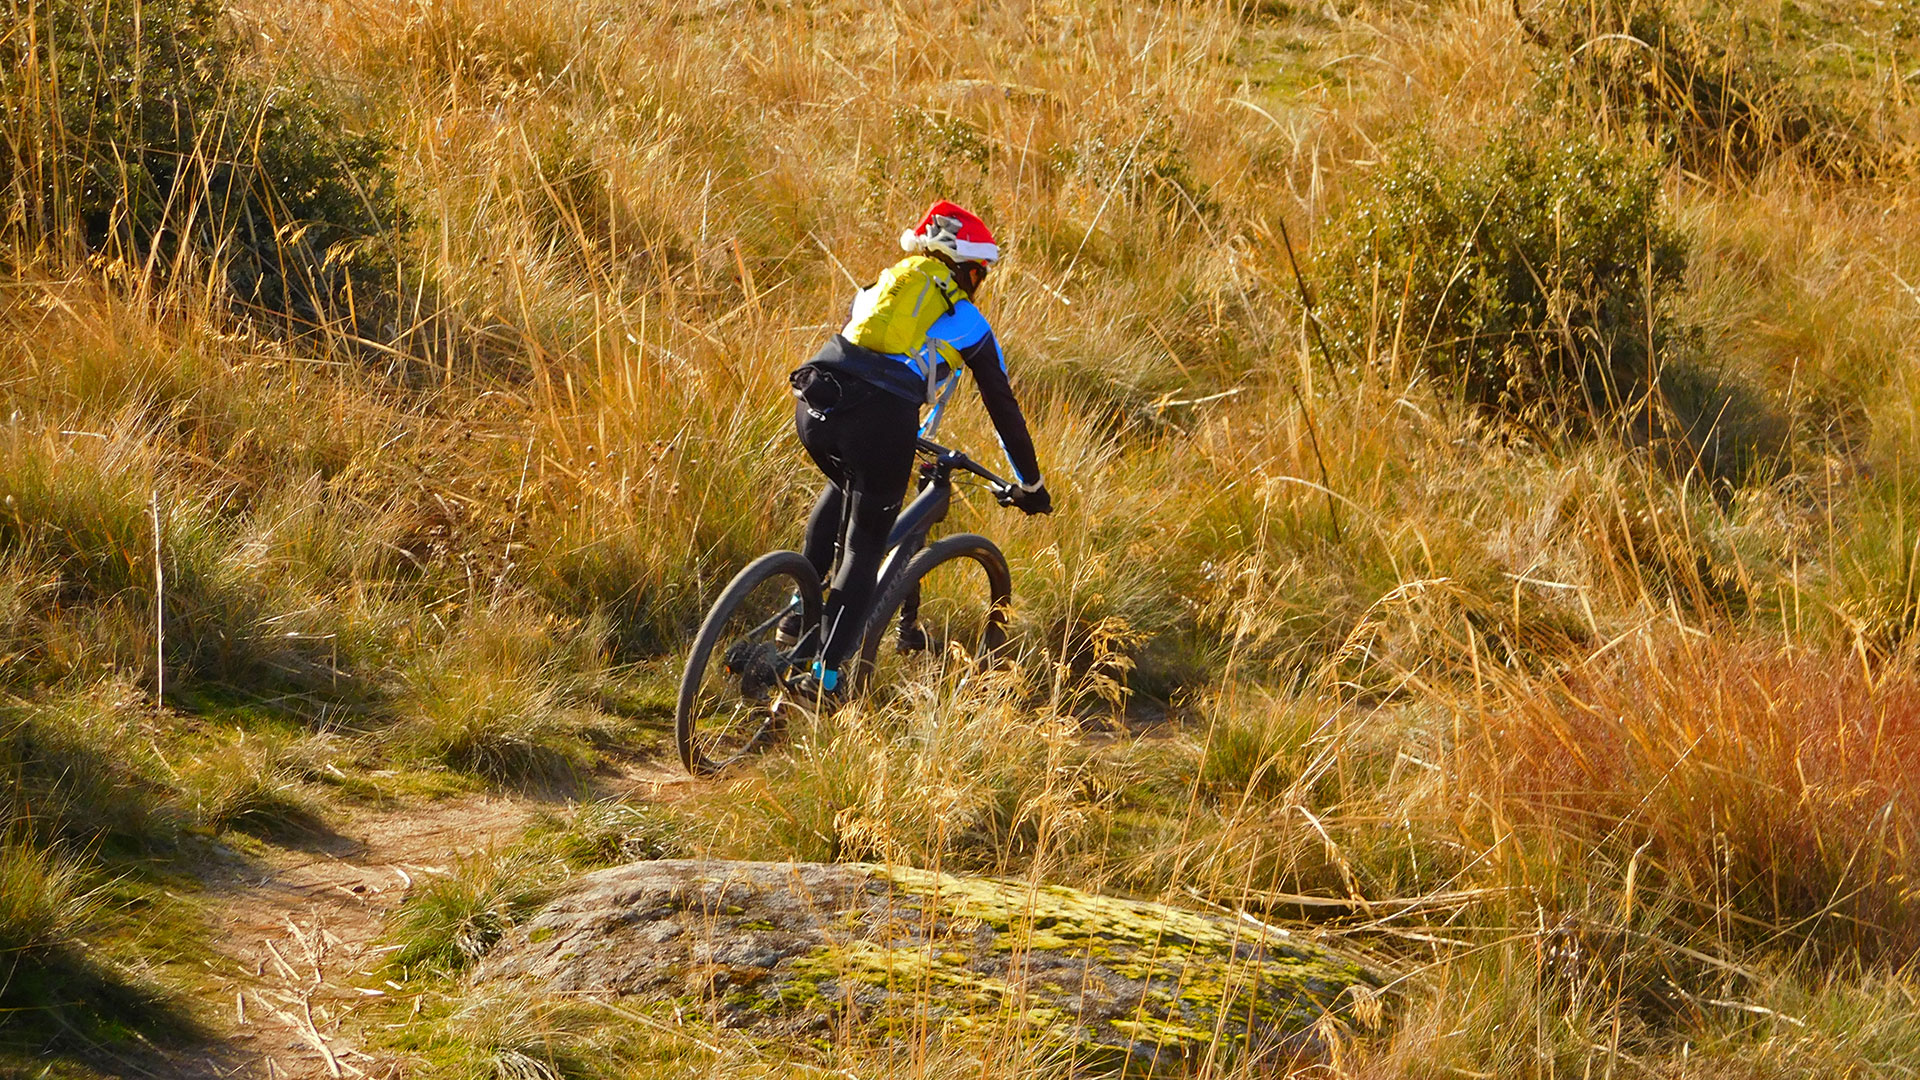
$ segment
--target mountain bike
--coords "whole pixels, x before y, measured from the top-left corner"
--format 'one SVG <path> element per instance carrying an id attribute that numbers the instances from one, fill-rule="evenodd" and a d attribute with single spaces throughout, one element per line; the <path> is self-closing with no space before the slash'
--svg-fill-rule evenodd
<path id="1" fill-rule="evenodd" d="M 915 448 L 921 460 L 917 495 L 897 516 L 874 591 L 875 600 L 852 671 L 843 673 L 851 696 L 901 684 L 953 660 L 990 661 L 1005 642 L 1012 577 L 1005 556 L 989 538 L 966 532 L 928 541 L 928 532 L 947 517 L 957 480 L 980 480 L 1001 505 L 1010 505 L 1016 487 L 962 453 L 920 437 Z M 819 651 L 823 585 L 812 565 L 797 551 L 772 551 L 752 561 L 732 579 L 709 610 L 695 638 L 682 675 L 676 709 L 676 738 L 683 765 L 695 776 L 712 776 L 769 744 L 794 710 L 810 708 L 816 703 L 797 699 L 787 688 L 788 677 L 810 664 Z M 782 626 L 792 629 L 797 611 L 800 632 L 794 641 L 783 641 Z M 898 626 L 897 649 L 886 649 L 889 628 Z"/>

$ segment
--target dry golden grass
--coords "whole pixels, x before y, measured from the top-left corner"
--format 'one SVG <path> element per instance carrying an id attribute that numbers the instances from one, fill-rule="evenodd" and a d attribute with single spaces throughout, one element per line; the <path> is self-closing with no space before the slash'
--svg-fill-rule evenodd
<path id="1" fill-rule="evenodd" d="M 1474 416 L 1423 368 L 1419 329 L 1368 321 L 1354 354 L 1323 355 L 1302 312 L 1283 227 L 1310 283 L 1331 279 L 1327 231 L 1421 134 L 1433 155 L 1468 160 L 1502 127 L 1644 146 L 1653 107 L 1587 73 L 1659 49 L 1600 39 L 1631 28 L 1622 4 L 1106 5 L 1060 0 L 976 6 L 461 0 L 242 1 L 230 13 L 251 78 L 316 86 L 347 125 L 383 139 L 408 224 L 382 326 L 339 320 L 301 334 L 236 311 L 200 252 L 151 274 L 34 216 L 19 184 L 1 210 L 0 669 L 9 708 L 37 724 L 139 724 L 155 755 L 205 758 L 198 771 L 93 761 L 73 784 L 137 773 L 149 802 L 213 830 L 328 798 L 298 764 L 317 738 L 354 769 L 435 762 L 502 784 L 563 781 L 643 742 L 701 606 L 748 556 L 795 542 L 813 481 L 789 434 L 784 376 L 837 322 L 851 286 L 888 262 L 897 230 L 936 195 L 975 205 L 1011 244 L 983 299 L 1008 350 L 1060 512 L 1030 520 L 962 504 L 952 525 L 989 532 L 1014 559 L 1020 667 L 996 679 L 944 683 L 803 725 L 759 767 L 707 786 L 673 813 L 687 850 L 760 857 L 877 858 L 1037 878 L 1312 920 L 1397 973 L 1387 1026 L 1345 1032 L 1316 1076 L 1903 1076 L 1916 1070 L 1913 632 L 1920 623 L 1912 172 L 1905 8 L 1676 2 L 1658 9 L 1695 44 L 1757 73 L 1745 124 L 1780 131 L 1800 107 L 1848 120 L 1852 173 L 1798 144 L 1734 161 L 1730 141 L 1664 148 L 1663 204 L 1693 248 L 1685 285 L 1662 302 L 1752 425 L 1789 433 L 1750 482 L 1716 485 L 1671 448 L 1515 429 Z M 452 1075 L 814 1075 L 1057 1075 L 1040 1049 L 981 1060 L 957 1043 L 770 1061 L 746 1043 L 691 1041 L 556 1004 L 455 1000 L 440 982 L 408 1052 Z M 10 154 L 29 143 L 46 84 L 9 82 L 0 127 Z M 1144 730 L 1101 681 L 1130 664 L 1135 695 L 1169 702 L 1167 723 Z M 155 640 L 151 506 L 157 497 L 168 619 Z M 965 447 L 991 444 L 980 410 L 959 408 L 946 434 Z M 157 649 L 166 657 L 167 709 L 148 711 Z M 122 832 L 178 829 L 159 808 Z M 9 0 L 8 28 L 41 5 Z"/>

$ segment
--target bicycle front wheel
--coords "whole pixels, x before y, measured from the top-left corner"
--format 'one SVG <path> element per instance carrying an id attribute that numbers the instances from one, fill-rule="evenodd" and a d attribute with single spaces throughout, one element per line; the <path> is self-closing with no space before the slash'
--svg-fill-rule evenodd
<path id="1" fill-rule="evenodd" d="M 875 692 L 937 681 L 957 662 L 991 662 L 1004 644 L 1012 593 L 1010 569 L 1002 552 L 988 538 L 975 534 L 958 534 L 938 539 L 914 556 L 876 604 L 864 637 L 858 674 L 860 689 Z"/>
<path id="2" fill-rule="evenodd" d="M 782 684 L 789 664 L 788 643 L 775 639 L 787 632 L 798 634 L 819 624 L 822 587 L 813 565 L 797 552 L 776 550 L 751 562 L 736 575 L 713 604 L 695 638 L 681 679 L 676 711 L 676 739 L 684 767 L 695 776 L 711 776 L 769 743 L 791 706 Z"/>

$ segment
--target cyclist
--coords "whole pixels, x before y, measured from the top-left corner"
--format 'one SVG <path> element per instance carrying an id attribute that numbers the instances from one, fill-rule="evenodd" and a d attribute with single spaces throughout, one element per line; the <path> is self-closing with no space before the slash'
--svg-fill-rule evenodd
<path id="1" fill-rule="evenodd" d="M 945 200 L 934 203 L 919 223 L 899 238 L 908 255 L 855 295 L 847 325 L 789 378 L 796 398 L 796 429 L 803 447 L 828 480 L 807 522 L 803 553 L 823 578 L 837 565 L 822 612 L 823 643 L 811 667 L 792 682 L 802 696 L 837 695 L 843 667 L 859 648 L 877 574 L 911 477 L 917 435 L 931 432 L 963 366 L 972 373 L 1018 484 L 1009 501 L 1030 515 L 1052 510 L 1023 413 L 1011 388 L 1003 354 L 986 319 L 972 301 L 1000 251 L 983 221 L 960 206 Z M 925 647 L 924 635 L 903 626 L 899 645 L 904 651 Z M 919 410 L 930 403 L 936 407 L 923 429 Z M 783 636 L 792 639 L 800 628 L 788 624 Z"/>

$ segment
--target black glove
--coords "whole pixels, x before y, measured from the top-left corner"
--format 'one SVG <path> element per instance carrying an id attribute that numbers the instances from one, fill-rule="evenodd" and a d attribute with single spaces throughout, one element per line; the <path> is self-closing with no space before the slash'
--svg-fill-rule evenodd
<path id="1" fill-rule="evenodd" d="M 1029 515 L 1046 514 L 1051 512 L 1053 508 L 1052 500 L 1045 486 L 1042 485 L 1030 491 L 1014 489 L 1007 500 L 1008 504 L 1018 508 Z"/>

